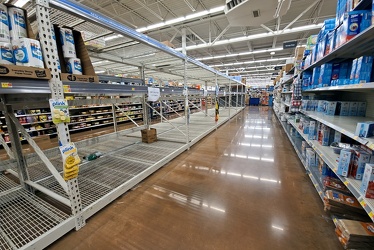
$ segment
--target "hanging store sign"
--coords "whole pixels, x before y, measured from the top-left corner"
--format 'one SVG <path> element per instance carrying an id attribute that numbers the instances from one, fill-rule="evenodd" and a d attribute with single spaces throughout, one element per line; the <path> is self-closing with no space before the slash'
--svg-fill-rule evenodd
<path id="1" fill-rule="evenodd" d="M 296 48 L 297 46 L 297 41 L 291 41 L 287 42 L 284 42 L 283 45 L 283 49 L 285 49 Z"/>
<path id="2" fill-rule="evenodd" d="M 158 101 L 158 100 L 160 97 L 160 88 L 158 88 L 148 87 L 148 101 L 153 102 Z"/>

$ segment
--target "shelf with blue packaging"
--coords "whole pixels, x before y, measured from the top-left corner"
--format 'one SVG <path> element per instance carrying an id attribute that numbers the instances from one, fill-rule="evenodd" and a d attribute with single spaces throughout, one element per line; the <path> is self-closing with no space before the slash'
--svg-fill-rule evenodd
<path id="1" fill-rule="evenodd" d="M 302 164 L 307 172 L 307 174 L 311 180 L 320 197 L 323 202 L 324 198 L 324 195 L 322 187 L 317 179 L 313 174 L 311 169 L 307 166 L 305 161 L 300 151 L 302 139 L 291 135 L 287 128 L 287 122 L 282 122 L 279 117 L 277 114 L 277 116 L 284 130 L 292 145 Z"/>
<path id="2" fill-rule="evenodd" d="M 339 156 L 338 154 L 335 154 L 332 148 L 327 146 L 322 146 L 318 141 L 314 140 L 309 140 L 307 135 L 306 135 L 299 129 L 297 124 L 294 121 L 290 120 L 290 124 L 295 128 L 304 139 L 313 149 L 316 153 L 338 177 L 356 198 L 360 203 L 365 210 L 374 222 L 374 199 L 365 198 L 361 193 L 360 189 L 362 181 L 358 180 L 348 177 L 341 176 L 336 173 L 338 166 L 337 160 Z"/>
<path id="3" fill-rule="evenodd" d="M 374 151 L 374 138 L 365 138 L 357 136 L 355 134 L 356 127 L 358 122 L 362 122 L 373 121 L 374 118 L 368 117 L 346 116 L 332 116 L 326 115 L 320 112 L 310 111 L 306 111 L 302 110 L 301 113 L 328 126 L 333 129 L 347 136 L 368 147 Z"/>
<path id="4" fill-rule="evenodd" d="M 313 89 L 309 89 L 302 92 L 314 92 L 341 91 L 359 92 L 374 91 L 374 82 L 369 82 L 371 83 L 363 83 L 346 85 L 334 86 L 317 88 Z"/>
<path id="5" fill-rule="evenodd" d="M 343 61 L 347 59 L 357 58 L 364 55 L 371 55 L 374 48 L 373 38 L 374 34 L 374 24 L 364 31 L 360 33 L 350 40 L 334 50 L 330 53 L 314 63 L 308 67 L 304 69 L 304 71 L 311 70 L 326 63 L 331 62 L 339 62 Z"/>

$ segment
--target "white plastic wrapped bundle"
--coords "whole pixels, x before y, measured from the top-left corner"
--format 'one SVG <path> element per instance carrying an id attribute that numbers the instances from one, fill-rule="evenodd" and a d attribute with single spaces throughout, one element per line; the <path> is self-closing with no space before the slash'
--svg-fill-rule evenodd
<path id="1" fill-rule="evenodd" d="M 44 68 L 43 58 L 41 48 L 39 41 L 33 39 L 25 38 L 19 38 L 21 39 L 14 40 L 13 43 L 13 48 L 16 65 L 26 66 L 30 66 L 35 67 Z"/>
<path id="2" fill-rule="evenodd" d="M 4 42 L 0 42 L 0 64 L 14 64 L 14 59 L 13 55 L 12 46 L 10 43 Z"/>
<path id="3" fill-rule="evenodd" d="M 73 35 L 73 31 L 69 29 L 64 28 L 60 28 L 60 35 L 62 48 L 63 52 L 63 56 L 65 59 L 72 58 L 77 58 L 76 53 L 74 39 Z"/>
<path id="4" fill-rule="evenodd" d="M 77 58 L 71 58 L 66 61 L 66 68 L 67 72 L 71 74 L 82 75 L 82 71 L 81 60 Z"/>
<path id="5" fill-rule="evenodd" d="M 3 42 L 10 42 L 10 36 L 9 25 L 8 14 L 8 10 L 6 6 L 2 4 L 0 4 L 0 19 L 1 17 L 0 24 L 0 41 Z"/>
<path id="6" fill-rule="evenodd" d="M 11 40 L 15 40 L 21 38 L 26 38 L 28 37 L 27 33 L 26 24 L 26 19 L 24 11 L 20 8 L 10 7 L 9 9 L 8 7 L 9 22 L 10 36 Z"/>

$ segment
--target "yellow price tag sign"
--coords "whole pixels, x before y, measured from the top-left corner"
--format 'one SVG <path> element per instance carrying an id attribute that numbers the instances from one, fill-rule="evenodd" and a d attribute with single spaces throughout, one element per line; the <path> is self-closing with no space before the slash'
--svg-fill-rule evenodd
<path id="1" fill-rule="evenodd" d="M 319 185 L 317 184 L 313 185 L 316 187 Z"/>
<path id="2" fill-rule="evenodd" d="M 356 140 L 360 137 L 357 136 L 354 136 L 353 139 Z"/>
<path id="3" fill-rule="evenodd" d="M 374 150 L 374 143 L 370 143 L 372 144 L 368 145 L 369 148 L 373 150 Z"/>
<path id="4" fill-rule="evenodd" d="M 374 219 L 374 214 L 372 210 L 368 215 L 369 215 L 371 219 Z"/>
<path id="5" fill-rule="evenodd" d="M 71 88 L 70 85 L 63 85 L 64 93 L 70 93 L 71 92 Z"/>
<path id="6" fill-rule="evenodd" d="M 12 88 L 12 86 L 13 88 L 12 83 L 6 82 L 2 82 L 1 85 L 2 88 Z"/>
<path id="7" fill-rule="evenodd" d="M 348 183 L 350 182 L 346 181 L 343 183 L 347 186 L 350 184 Z"/>
<path id="8" fill-rule="evenodd" d="M 333 219 L 334 223 L 337 223 L 337 219 L 335 218 Z"/>
<path id="9" fill-rule="evenodd" d="M 135 88 L 130 89 L 133 91 L 135 91 Z"/>
<path id="10" fill-rule="evenodd" d="M 361 207 L 365 207 L 367 205 L 365 201 L 363 200 L 359 203 L 363 206 Z"/>

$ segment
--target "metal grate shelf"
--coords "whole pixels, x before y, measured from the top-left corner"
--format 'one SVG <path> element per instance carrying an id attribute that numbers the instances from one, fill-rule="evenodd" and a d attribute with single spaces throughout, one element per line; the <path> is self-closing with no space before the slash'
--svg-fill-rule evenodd
<path id="1" fill-rule="evenodd" d="M 19 187 L 19 184 L 18 184 L 12 180 L 8 178 L 5 174 L 0 173 L 0 193 L 10 190 L 13 188 L 15 188 Z"/>
<path id="2" fill-rule="evenodd" d="M 0 229 L 12 243 L 16 248 L 20 248 L 35 239 L 41 236 L 68 218 L 70 216 L 55 208 L 33 194 L 25 190 L 20 189 L 1 196 L 0 205 Z M 4 248 L 8 250 L 12 248 Z"/>

